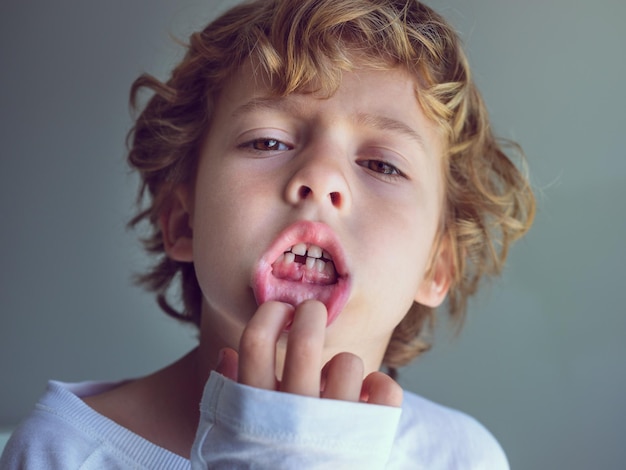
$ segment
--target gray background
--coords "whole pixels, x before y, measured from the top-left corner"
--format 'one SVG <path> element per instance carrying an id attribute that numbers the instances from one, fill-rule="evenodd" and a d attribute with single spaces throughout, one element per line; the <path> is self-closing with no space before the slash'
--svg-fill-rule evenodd
<path id="1" fill-rule="evenodd" d="M 461 32 L 498 134 L 521 141 L 527 153 L 540 208 L 533 232 L 514 248 L 506 273 L 474 300 L 464 329 L 457 337 L 442 318 L 434 350 L 403 372 L 403 384 L 416 392 L 474 415 L 498 436 L 515 469 L 619 469 L 626 460 L 626 306 L 626 247 L 626 150 L 624 137 L 626 120 L 626 3 L 622 0 L 510 0 L 434 1 L 429 2 L 448 17 Z M 132 212 L 136 181 L 125 168 L 123 139 L 130 124 L 126 93 L 132 80 L 144 70 L 163 78 L 182 52 L 170 35 L 183 38 L 225 6 L 223 2 L 147 0 L 72 1 L 4 0 L 0 4 L 0 362 L 0 427 L 12 428 L 29 410 L 50 377 L 63 380 L 114 379 L 144 374 L 177 358 L 194 345 L 194 331 L 162 316 L 149 296 L 130 285 L 130 274 L 146 264 L 135 237 L 123 227 Z"/>

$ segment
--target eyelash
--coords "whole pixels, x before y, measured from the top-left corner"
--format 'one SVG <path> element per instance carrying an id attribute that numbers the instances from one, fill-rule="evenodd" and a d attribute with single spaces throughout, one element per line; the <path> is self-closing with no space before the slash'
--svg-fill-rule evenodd
<path id="1" fill-rule="evenodd" d="M 406 178 L 406 175 L 395 166 L 385 161 L 381 160 L 371 159 L 361 160 L 357 162 L 358 165 L 378 174 L 382 178 L 386 180 L 394 180 L 398 178 Z"/>

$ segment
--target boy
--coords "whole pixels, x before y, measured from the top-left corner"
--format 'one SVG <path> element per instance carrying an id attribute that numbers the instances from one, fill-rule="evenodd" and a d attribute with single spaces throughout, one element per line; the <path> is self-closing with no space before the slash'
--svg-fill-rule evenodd
<path id="1" fill-rule="evenodd" d="M 179 361 L 149 376 L 121 383 L 51 384 L 37 408 L 11 439 L 1 464 L 11 468 L 508 468 L 505 456 L 494 438 L 473 419 L 408 393 L 379 368 L 384 364 L 393 372 L 427 348 L 421 337 L 446 295 L 452 316 L 459 317 L 482 276 L 499 273 L 510 243 L 529 228 L 535 207 L 529 184 L 503 152 L 490 131 L 487 116 L 454 33 L 444 20 L 423 4 L 410 0 L 260 0 L 234 8 L 191 37 L 188 53 L 166 84 L 144 75 L 133 84 L 132 102 L 144 87 L 155 92 L 133 127 L 129 162 L 142 176 L 141 196 L 148 203 L 132 222 L 148 221 L 153 231 L 145 246 L 160 259 L 142 279 L 168 314 L 199 326 L 199 346 Z M 180 285 L 182 310 L 172 307 L 168 294 Z"/>

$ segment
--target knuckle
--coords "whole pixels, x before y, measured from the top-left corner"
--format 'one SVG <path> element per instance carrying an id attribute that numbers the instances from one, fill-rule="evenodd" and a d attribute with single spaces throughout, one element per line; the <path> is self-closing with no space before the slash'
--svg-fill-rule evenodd
<path id="1" fill-rule="evenodd" d="M 244 354 L 248 353 L 253 354 L 259 351 L 259 349 L 265 349 L 269 346 L 274 344 L 274 340 L 273 335 L 263 328 L 254 327 L 250 327 L 245 329 L 240 340 L 240 354 Z"/>
<path id="2" fill-rule="evenodd" d="M 345 367 L 349 367 L 362 366 L 363 362 L 361 358 L 353 353 L 347 352 L 343 352 L 336 355 L 335 359 L 339 365 Z"/>
<path id="3" fill-rule="evenodd" d="M 305 360 L 320 351 L 321 351 L 321 346 L 318 339 L 304 334 L 296 334 L 292 336 L 290 334 L 288 341 L 288 350 L 291 357 L 296 360 Z"/>

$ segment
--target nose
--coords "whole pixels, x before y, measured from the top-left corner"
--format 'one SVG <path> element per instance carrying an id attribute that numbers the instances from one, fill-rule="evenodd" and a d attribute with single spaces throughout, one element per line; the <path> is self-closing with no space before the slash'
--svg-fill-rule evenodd
<path id="1" fill-rule="evenodd" d="M 310 152 L 299 156 L 294 162 L 296 168 L 289 180 L 285 189 L 285 197 L 288 203 L 295 206 L 311 203 L 328 206 L 343 211 L 347 209 L 351 203 L 350 187 L 346 178 L 346 173 L 341 156 L 336 153 L 322 152 Z"/>

